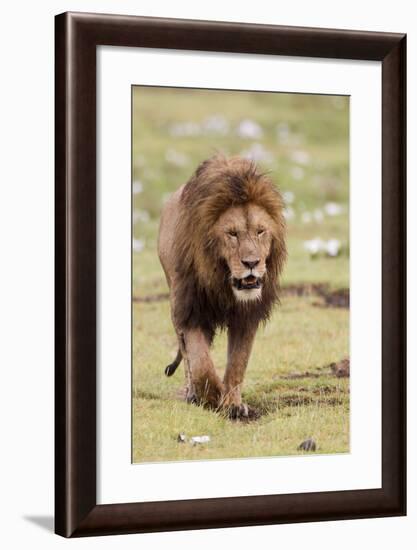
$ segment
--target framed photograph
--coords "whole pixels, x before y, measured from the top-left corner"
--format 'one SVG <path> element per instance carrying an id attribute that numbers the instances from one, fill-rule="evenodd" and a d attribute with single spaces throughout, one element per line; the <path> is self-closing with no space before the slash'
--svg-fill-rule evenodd
<path id="1" fill-rule="evenodd" d="M 406 37 L 402 34 L 75 13 L 56 16 L 56 168 L 55 219 L 56 253 L 55 532 L 66 537 L 404 515 L 406 511 L 405 271 Z"/>

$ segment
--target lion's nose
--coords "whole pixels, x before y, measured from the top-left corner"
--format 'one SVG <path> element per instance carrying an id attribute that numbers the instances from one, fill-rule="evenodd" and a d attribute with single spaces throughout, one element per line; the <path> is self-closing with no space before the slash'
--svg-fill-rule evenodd
<path id="1" fill-rule="evenodd" d="M 256 267 L 259 263 L 259 259 L 254 259 L 256 260 L 241 260 L 242 264 L 249 269 L 252 269 Z"/>

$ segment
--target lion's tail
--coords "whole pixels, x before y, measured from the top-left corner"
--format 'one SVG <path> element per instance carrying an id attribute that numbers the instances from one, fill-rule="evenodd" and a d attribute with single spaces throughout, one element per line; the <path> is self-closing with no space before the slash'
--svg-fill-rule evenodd
<path id="1" fill-rule="evenodd" d="M 165 368 L 165 375 L 169 377 L 173 375 L 181 362 L 182 358 L 182 353 L 180 349 L 179 348 L 175 359 L 175 360 Z"/>

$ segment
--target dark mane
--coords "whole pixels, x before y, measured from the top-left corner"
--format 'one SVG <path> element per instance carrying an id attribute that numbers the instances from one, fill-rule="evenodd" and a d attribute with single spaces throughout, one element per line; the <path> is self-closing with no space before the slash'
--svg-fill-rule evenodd
<path id="1" fill-rule="evenodd" d="M 286 257 L 285 236 L 285 222 L 283 216 L 283 202 L 281 196 L 269 178 L 264 174 L 260 173 L 254 163 L 238 157 L 227 159 L 217 156 L 202 163 L 185 186 L 181 198 L 181 214 L 177 229 L 177 237 L 175 245 L 176 269 L 178 276 L 178 287 L 175 300 L 174 317 L 181 328 L 201 328 L 211 340 L 217 328 L 233 327 L 237 329 L 250 325 L 256 325 L 268 319 L 274 304 L 278 301 L 279 285 L 278 279 Z M 267 270 L 263 286 L 261 301 L 241 302 L 236 301 L 229 283 L 229 269 L 218 253 L 217 243 L 211 231 L 219 217 L 229 207 L 253 203 L 263 208 L 273 220 L 271 250 L 266 262 Z"/>

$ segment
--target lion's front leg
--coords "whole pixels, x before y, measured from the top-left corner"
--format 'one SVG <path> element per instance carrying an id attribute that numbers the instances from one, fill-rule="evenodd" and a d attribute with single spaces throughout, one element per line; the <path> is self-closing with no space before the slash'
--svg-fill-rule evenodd
<path id="1" fill-rule="evenodd" d="M 208 339 L 202 331 L 198 329 L 183 331 L 182 336 L 188 377 L 187 400 L 205 404 L 218 408 L 223 392 L 223 384 L 216 371 L 212 360 L 210 356 L 210 343 Z"/>
<path id="2" fill-rule="evenodd" d="M 224 377 L 224 392 L 222 400 L 222 405 L 229 413 L 232 418 L 244 417 L 248 417 L 248 408 L 246 404 L 242 403 L 241 394 L 241 390 L 246 369 L 252 348 L 253 343 L 256 332 L 256 327 L 251 327 L 246 329 L 230 327 L 228 333 L 228 352 L 227 365 Z"/>

